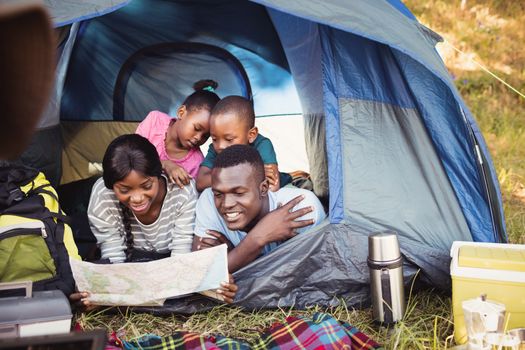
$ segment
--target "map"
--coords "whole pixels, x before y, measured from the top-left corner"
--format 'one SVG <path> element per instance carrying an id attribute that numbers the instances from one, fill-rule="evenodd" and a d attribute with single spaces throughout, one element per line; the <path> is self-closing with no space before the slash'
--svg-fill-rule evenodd
<path id="1" fill-rule="evenodd" d="M 105 264 L 97 264 L 70 259 L 71 267 L 78 291 L 86 291 L 90 293 L 88 300 L 94 305 L 119 306 L 145 306 L 162 305 L 166 299 L 180 296 L 191 293 L 203 292 L 202 294 L 222 300 L 221 295 L 214 292 L 223 281 L 228 281 L 227 257 L 227 246 L 223 244 L 219 246 L 185 254 L 177 254 L 167 258 L 149 262 L 135 263 Z"/>

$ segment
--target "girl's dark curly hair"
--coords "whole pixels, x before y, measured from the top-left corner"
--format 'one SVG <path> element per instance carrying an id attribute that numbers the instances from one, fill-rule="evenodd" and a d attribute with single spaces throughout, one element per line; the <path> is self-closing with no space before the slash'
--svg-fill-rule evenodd
<path id="1" fill-rule="evenodd" d="M 218 88 L 218 83 L 212 80 L 209 79 L 205 80 L 200 80 L 196 82 L 193 86 L 194 92 L 186 98 L 182 104 L 185 105 L 188 110 L 196 110 L 205 109 L 211 111 L 220 100 L 219 96 L 213 91 Z"/>

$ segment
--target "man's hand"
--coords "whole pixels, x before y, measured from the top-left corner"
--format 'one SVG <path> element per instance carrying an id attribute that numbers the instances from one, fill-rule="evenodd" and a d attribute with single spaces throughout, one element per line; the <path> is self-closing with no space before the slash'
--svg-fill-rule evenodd
<path id="1" fill-rule="evenodd" d="M 189 184 L 192 177 L 188 173 L 185 169 L 169 160 L 161 161 L 164 170 L 170 181 L 175 183 L 181 188 Z"/>
<path id="2" fill-rule="evenodd" d="M 304 199 L 303 194 L 293 199 L 284 205 L 279 207 L 266 215 L 251 229 L 246 237 L 232 250 L 228 254 L 228 265 L 229 271 L 234 272 L 245 266 L 257 258 L 266 244 L 273 242 L 282 241 L 289 239 L 297 234 L 296 230 L 303 227 L 314 224 L 314 219 L 300 220 L 295 220 L 313 211 L 313 207 L 307 207 L 292 211 L 293 208 Z"/>
<path id="3" fill-rule="evenodd" d="M 259 221 L 249 234 L 252 235 L 261 246 L 261 247 L 269 243 L 279 241 L 283 241 L 291 238 L 297 234 L 297 229 L 314 224 L 314 219 L 300 220 L 295 220 L 298 218 L 313 211 L 313 207 L 307 207 L 292 211 L 293 208 L 304 199 L 304 195 L 300 195 L 269 213 Z"/>
<path id="4" fill-rule="evenodd" d="M 233 303 L 236 293 L 238 289 L 237 285 L 234 282 L 233 276 L 229 273 L 229 282 L 221 282 L 221 286 L 216 292 L 221 295 L 223 296 L 223 300 L 227 303 L 229 304 Z"/>
<path id="5" fill-rule="evenodd" d="M 222 233 L 212 230 L 207 230 L 206 233 L 211 236 L 216 237 L 214 238 L 199 237 L 197 245 L 196 250 L 200 250 L 204 249 L 209 248 L 223 244 L 227 244 L 229 252 L 232 248 L 233 250 L 233 245 Z"/>

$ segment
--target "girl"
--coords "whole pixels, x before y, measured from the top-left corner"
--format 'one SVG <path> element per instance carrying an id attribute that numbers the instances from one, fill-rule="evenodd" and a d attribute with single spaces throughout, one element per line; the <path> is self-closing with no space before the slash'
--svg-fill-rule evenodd
<path id="1" fill-rule="evenodd" d="M 195 83 L 193 87 L 195 92 L 187 97 L 177 111 L 177 117 L 173 118 L 166 114 L 158 111 L 152 111 L 137 128 L 136 133 L 145 137 L 154 145 L 162 162 L 162 166 L 170 181 L 175 183 L 181 188 L 189 183 L 191 178 L 196 178 L 200 164 L 204 158 L 199 147 L 209 138 L 209 119 L 211 110 L 220 99 L 214 92 L 218 85 L 214 80 L 202 80 Z"/>
<path id="2" fill-rule="evenodd" d="M 162 166 L 155 148 L 146 138 L 135 134 L 118 136 L 108 147 L 103 159 L 103 177 L 94 184 L 88 208 L 88 216 L 91 229 L 96 237 L 101 250 L 101 259 L 108 259 L 113 263 L 144 261 L 167 257 L 174 253 L 187 253 L 191 251 L 197 194 L 193 181 L 188 185 L 181 188 L 167 181 L 166 177 L 162 175 Z M 224 296 L 225 301 L 231 303 L 237 289 L 232 280 L 217 291 Z M 78 292 L 69 297 L 75 302 L 81 301 L 81 305 L 88 306 L 86 292 Z"/>

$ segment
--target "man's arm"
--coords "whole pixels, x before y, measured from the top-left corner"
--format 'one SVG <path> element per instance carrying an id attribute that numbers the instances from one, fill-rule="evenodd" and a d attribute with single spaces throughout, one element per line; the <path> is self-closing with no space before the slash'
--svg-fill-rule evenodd
<path id="1" fill-rule="evenodd" d="M 240 244 L 228 253 L 228 267 L 230 272 L 234 272 L 245 266 L 257 258 L 266 244 L 291 238 L 297 234 L 296 230 L 314 223 L 314 219 L 300 220 L 296 219 L 314 210 L 310 206 L 291 212 L 292 208 L 303 200 L 305 196 L 301 195 L 293 199 L 284 205 L 267 214 L 264 218 L 262 218 L 240 243 Z"/>

